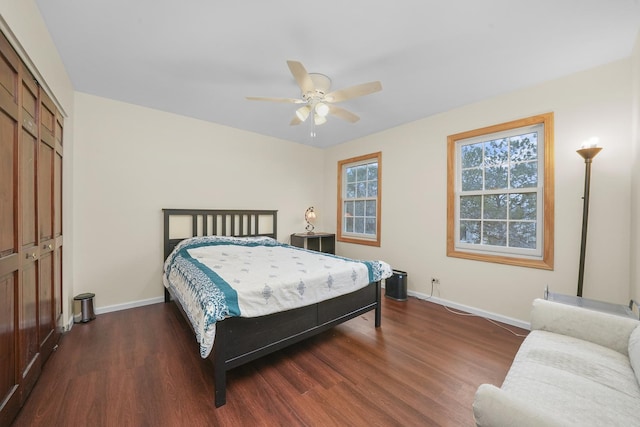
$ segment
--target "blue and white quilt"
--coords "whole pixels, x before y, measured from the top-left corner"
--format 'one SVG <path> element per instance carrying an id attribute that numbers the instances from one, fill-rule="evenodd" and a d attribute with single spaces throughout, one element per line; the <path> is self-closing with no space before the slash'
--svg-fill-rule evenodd
<path id="1" fill-rule="evenodd" d="M 256 317 L 305 306 L 352 292 L 376 281 L 390 277 L 392 273 L 391 267 L 383 261 L 359 261 L 289 246 L 267 237 L 245 238 L 208 236 L 187 239 L 179 243 L 165 262 L 163 280 L 165 286 L 173 291 L 193 325 L 203 359 L 208 356 L 213 346 L 216 322 L 232 316 Z"/>

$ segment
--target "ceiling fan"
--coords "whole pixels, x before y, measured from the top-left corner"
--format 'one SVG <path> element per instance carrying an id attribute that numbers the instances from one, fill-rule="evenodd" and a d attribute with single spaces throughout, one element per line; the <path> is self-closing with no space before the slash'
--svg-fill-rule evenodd
<path id="1" fill-rule="evenodd" d="M 352 123 L 357 122 L 360 118 L 355 114 L 334 104 L 380 91 L 382 90 L 381 82 L 377 81 L 361 84 L 330 92 L 331 79 L 325 75 L 317 73 L 308 73 L 302 63 L 289 60 L 287 64 L 301 91 L 301 98 L 246 97 L 249 100 L 266 101 L 299 104 L 305 104 L 296 110 L 295 116 L 289 125 L 297 125 L 305 121 L 311 116 L 315 125 L 321 125 L 327 121 L 326 117 L 330 114 Z"/>

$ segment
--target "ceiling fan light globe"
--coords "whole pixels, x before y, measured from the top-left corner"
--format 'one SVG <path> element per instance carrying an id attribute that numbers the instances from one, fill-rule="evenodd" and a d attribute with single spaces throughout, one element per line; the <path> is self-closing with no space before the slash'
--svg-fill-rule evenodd
<path id="1" fill-rule="evenodd" d="M 303 122 L 307 119 L 310 113 L 310 106 L 306 105 L 296 110 L 296 116 Z"/>
<path id="2" fill-rule="evenodd" d="M 325 123 L 326 123 L 327 120 L 326 117 L 322 116 L 318 114 L 315 114 L 314 117 L 314 124 L 317 125 L 321 125 Z"/>
<path id="3" fill-rule="evenodd" d="M 326 117 L 328 115 L 329 111 L 329 106 L 322 102 L 320 102 L 316 104 L 315 109 L 316 113 L 320 116 L 322 117 Z"/>

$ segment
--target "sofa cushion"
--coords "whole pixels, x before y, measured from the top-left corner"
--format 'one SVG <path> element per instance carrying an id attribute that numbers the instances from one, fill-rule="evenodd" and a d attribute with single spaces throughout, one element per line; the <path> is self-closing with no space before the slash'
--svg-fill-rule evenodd
<path id="1" fill-rule="evenodd" d="M 501 388 L 516 397 L 534 405 L 542 411 L 554 416 L 563 424 L 584 426 L 597 425 L 633 425 L 638 422 L 640 414 L 640 390 L 628 357 L 615 350 L 583 340 L 546 331 L 532 331 L 525 340 L 518 352 Z"/>
<path id="2" fill-rule="evenodd" d="M 634 371 L 636 379 L 640 385 L 640 326 L 637 326 L 631 334 L 629 341 L 628 348 L 629 357 L 631 366 Z"/>
<path id="3" fill-rule="evenodd" d="M 533 301 L 533 307 L 531 315 L 531 330 L 543 330 L 581 339 L 614 349 L 627 356 L 629 337 L 631 333 L 639 324 L 638 320 L 598 311 L 585 309 L 581 307 L 539 299 Z"/>

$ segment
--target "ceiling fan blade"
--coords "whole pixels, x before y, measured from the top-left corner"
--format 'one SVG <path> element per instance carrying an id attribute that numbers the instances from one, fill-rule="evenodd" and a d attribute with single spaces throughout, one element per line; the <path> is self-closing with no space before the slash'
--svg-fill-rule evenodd
<path id="1" fill-rule="evenodd" d="M 381 83 L 378 81 L 373 82 L 365 83 L 349 87 L 349 88 L 338 90 L 325 95 L 325 99 L 329 102 L 341 102 L 350 99 L 363 96 L 383 90 L 382 89 Z"/>
<path id="2" fill-rule="evenodd" d="M 298 117 L 297 115 L 291 120 L 290 125 L 292 126 L 301 124 L 302 122 Z"/>
<path id="3" fill-rule="evenodd" d="M 329 113 L 335 116 L 347 121 L 351 123 L 355 123 L 360 119 L 357 115 L 343 108 L 333 105 L 329 104 Z"/>
<path id="4" fill-rule="evenodd" d="M 303 94 L 314 91 L 315 87 L 311 78 L 305 68 L 300 62 L 296 61 L 292 61 L 288 60 L 287 63 L 291 72 L 295 79 Z"/>
<path id="5" fill-rule="evenodd" d="M 246 97 L 247 100 L 262 101 L 276 102 L 287 103 L 296 103 L 294 104 L 306 103 L 302 99 L 286 98 L 260 97 Z"/>

